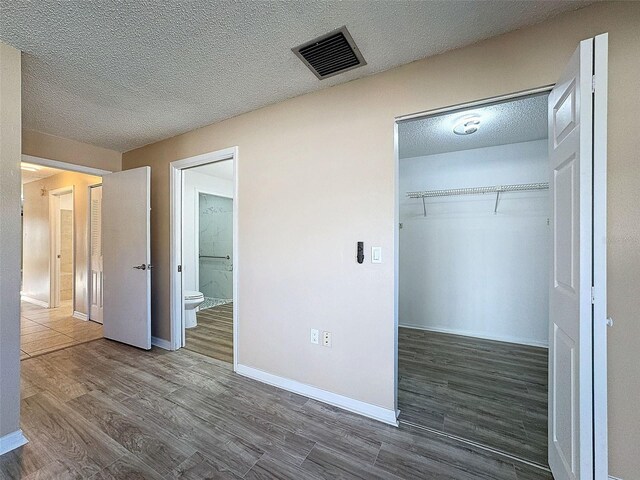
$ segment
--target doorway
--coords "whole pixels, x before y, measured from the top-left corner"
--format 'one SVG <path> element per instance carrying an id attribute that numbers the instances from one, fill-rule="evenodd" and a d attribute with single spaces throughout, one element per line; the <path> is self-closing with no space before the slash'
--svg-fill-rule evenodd
<path id="1" fill-rule="evenodd" d="M 172 187 L 172 345 L 174 349 L 183 347 L 222 361 L 235 364 L 238 332 L 237 303 L 238 292 L 237 263 L 238 256 L 237 217 L 237 149 L 233 148 L 171 163 Z"/>
<path id="2" fill-rule="evenodd" d="M 22 166 L 22 226 L 23 234 L 22 257 L 21 318 L 21 357 L 23 359 L 103 337 L 102 325 L 89 321 L 87 306 L 89 290 L 87 284 L 88 247 L 86 240 L 90 234 L 88 214 L 89 208 L 89 186 L 101 181 L 100 172 L 80 172 L 68 164 L 24 155 Z"/>
<path id="3" fill-rule="evenodd" d="M 518 98 L 409 120 L 398 124 L 400 207 L 399 256 L 399 373 L 398 402 L 400 421 L 432 429 L 495 449 L 545 467 L 547 462 L 547 408 L 550 222 L 547 116 L 548 91 Z"/>
<path id="4" fill-rule="evenodd" d="M 398 200 L 396 214 L 396 386 L 399 421 L 545 469 L 550 469 L 556 479 L 607 477 L 606 354 L 606 238 L 606 168 L 607 34 L 581 41 L 556 85 L 396 119 L 396 145 Z M 408 164 L 403 183 L 403 155 L 426 131 L 428 148 L 435 148 L 448 138 L 459 144 L 467 138 L 481 139 L 482 129 L 501 120 L 480 110 L 548 93 L 546 120 L 548 130 L 548 262 L 539 251 L 533 261 L 541 261 L 548 274 L 548 301 L 534 294 L 539 285 L 529 275 L 538 268 L 526 259 L 499 266 L 526 248 L 531 256 L 535 234 L 500 247 L 498 256 L 491 250 L 503 240 L 494 238 L 503 229 L 498 225 L 500 212 L 526 211 L 519 195 L 530 195 L 547 188 L 539 179 L 482 183 L 483 171 L 467 171 L 467 178 L 451 172 L 458 160 L 411 162 L 431 169 L 428 175 L 414 175 L 416 167 Z M 515 307 L 526 307 L 529 314 L 545 303 L 548 309 L 547 322 L 548 362 L 535 362 L 540 352 L 530 352 L 533 361 L 521 362 L 526 351 L 539 345 L 520 346 L 533 331 L 518 322 L 524 317 Z M 421 119 L 432 122 L 431 129 L 419 129 L 402 144 L 403 127 Z M 484 157 L 478 150 L 488 145 L 470 145 L 461 149 L 471 165 Z M 473 209 L 491 204 L 491 216 L 478 225 Z M 512 289 L 521 283 L 527 277 L 526 296 L 506 310 L 517 294 Z M 519 122 L 514 120 L 490 135 L 497 139 Z M 534 114 L 530 111 L 523 116 L 529 131 L 535 131 Z M 416 188 L 405 188 L 417 179 L 437 184 Z M 417 334 L 403 328 L 403 321 L 423 322 L 405 327 L 422 327 Z M 501 282 L 503 274 L 508 283 L 502 283 L 497 296 L 486 291 Z M 516 173 L 505 164 L 492 174 Z M 547 387 L 539 369 L 544 363 L 548 366 Z M 518 410 L 504 409 L 504 393 L 512 396 L 508 404 Z M 501 161 L 522 157 L 502 151 Z M 462 184 L 443 186 L 438 183 L 454 179 Z M 515 234 L 527 230 L 520 220 Z M 425 290 L 430 294 L 418 299 L 415 293 Z M 413 257 L 403 259 L 403 246 Z M 532 422 L 533 417 L 544 415 L 548 418 Z M 493 197 L 492 203 L 481 199 L 488 194 Z M 424 276 L 413 283 L 410 279 L 417 274 Z M 496 323 L 506 312 L 508 321 Z"/>
<path id="5" fill-rule="evenodd" d="M 49 191 L 49 207 L 50 219 L 49 223 L 51 243 L 50 267 L 51 275 L 50 279 L 51 289 L 51 308 L 59 308 L 62 302 L 72 308 L 74 292 L 74 228 L 73 224 L 74 210 L 74 199 L 73 186 L 69 186 Z"/>

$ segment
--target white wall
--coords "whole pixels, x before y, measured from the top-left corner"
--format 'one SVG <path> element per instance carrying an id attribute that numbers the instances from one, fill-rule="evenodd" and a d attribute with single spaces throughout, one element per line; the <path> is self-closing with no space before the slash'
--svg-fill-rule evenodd
<path id="1" fill-rule="evenodd" d="M 198 192 L 233 198 L 234 181 L 203 174 L 194 169 L 184 170 L 183 181 L 183 261 L 184 290 L 197 290 L 198 284 L 197 274 L 198 256 L 198 242 L 197 219 L 199 214 L 198 207 Z"/>
<path id="2" fill-rule="evenodd" d="M 16 434 L 19 430 L 20 402 L 20 304 L 19 300 L 20 282 L 20 172 L 21 150 L 21 52 L 0 42 L 0 221 L 0 392 L 0 454 L 17 447 L 21 442 L 21 434 Z"/>
<path id="3" fill-rule="evenodd" d="M 547 345 L 548 315 L 549 229 L 547 222 L 549 211 L 548 191 L 503 193 L 498 208 L 498 214 L 494 216 L 495 195 L 445 197 L 427 199 L 427 217 L 423 215 L 422 200 L 405 198 L 408 191 L 540 182 L 548 181 L 547 140 L 536 141 L 400 160 L 400 210 L 403 227 L 400 231 L 400 272 L 399 325 L 535 345 Z"/>

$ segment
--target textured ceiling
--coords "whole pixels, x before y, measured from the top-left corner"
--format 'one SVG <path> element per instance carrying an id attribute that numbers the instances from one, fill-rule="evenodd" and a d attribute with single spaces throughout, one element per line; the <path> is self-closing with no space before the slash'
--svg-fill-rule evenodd
<path id="1" fill-rule="evenodd" d="M 409 158 L 449 152 L 537 140 L 547 138 L 547 93 L 517 100 L 476 108 L 461 110 L 452 113 L 402 122 L 398 128 L 399 158 Z M 460 119 L 471 115 L 478 116 L 481 122 L 477 132 L 467 135 L 457 135 L 452 130 Z"/>
<path id="2" fill-rule="evenodd" d="M 83 0 L 0 0 L 0 40 L 23 50 L 23 127 L 121 151 L 125 151 L 298 95 L 368 75 L 540 21 L 559 12 L 580 7 L 592 1 L 531 0 L 523 1 L 488 0 L 428 1 L 398 0 L 363 1 L 308 0 L 304 1 L 202 0 L 127 0 L 90 2 Z M 346 24 L 368 65 L 320 82 L 295 56 L 290 48 Z"/>

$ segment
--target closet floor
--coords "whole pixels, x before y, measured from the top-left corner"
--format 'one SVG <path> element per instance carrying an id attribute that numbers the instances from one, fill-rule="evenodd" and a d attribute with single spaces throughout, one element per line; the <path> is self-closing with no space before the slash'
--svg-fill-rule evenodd
<path id="1" fill-rule="evenodd" d="M 186 330 L 186 343 L 185 348 L 218 360 L 233 363 L 233 303 L 224 304 L 201 310 L 197 312 L 197 326 Z"/>
<path id="2" fill-rule="evenodd" d="M 475 442 L 540 465 L 547 466 L 547 362 L 548 356 L 547 349 L 522 345 L 405 328 L 399 328 L 399 379 L 398 402 L 401 421 L 430 428 Z"/>

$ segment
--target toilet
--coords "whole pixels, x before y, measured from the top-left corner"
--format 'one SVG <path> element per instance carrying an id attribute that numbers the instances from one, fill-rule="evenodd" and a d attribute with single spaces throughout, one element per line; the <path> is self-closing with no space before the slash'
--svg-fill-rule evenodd
<path id="1" fill-rule="evenodd" d="M 204 302 L 204 297 L 203 293 L 196 291 L 192 291 L 186 290 L 184 294 L 184 314 L 185 328 L 192 328 L 197 326 L 196 308 Z"/>

